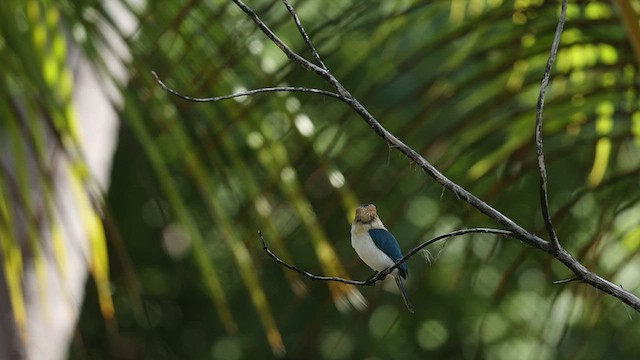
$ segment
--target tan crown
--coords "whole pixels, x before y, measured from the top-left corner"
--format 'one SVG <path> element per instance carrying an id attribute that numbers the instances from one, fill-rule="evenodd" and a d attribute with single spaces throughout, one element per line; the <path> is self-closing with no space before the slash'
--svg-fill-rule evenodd
<path id="1" fill-rule="evenodd" d="M 369 223 L 373 221 L 377 216 L 377 210 L 375 205 L 371 204 L 364 204 L 359 206 L 356 210 L 355 215 L 355 222 L 365 223 Z"/>

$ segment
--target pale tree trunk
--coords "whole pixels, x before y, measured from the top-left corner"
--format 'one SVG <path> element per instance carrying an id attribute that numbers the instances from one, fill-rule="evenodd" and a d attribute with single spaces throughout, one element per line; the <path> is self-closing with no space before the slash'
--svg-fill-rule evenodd
<path id="1" fill-rule="evenodd" d="M 22 288 L 26 310 L 26 329 L 21 332 L 15 318 L 4 270 L 3 255 L 0 258 L 0 359 L 63 359 L 67 357 L 82 305 L 91 256 L 91 245 L 79 200 L 77 183 L 73 184 L 70 158 L 49 126 L 44 126 L 47 145 L 45 163 L 52 187 L 53 215 L 45 211 L 46 195 L 37 165 L 37 155 L 26 137 L 23 146 L 28 164 L 17 164 L 13 148 L 8 145 L 7 134 L 0 133 L 0 157 L 6 177 L 16 179 L 19 166 L 27 166 L 31 199 L 31 211 L 36 217 L 28 214 L 18 196 L 6 200 L 13 210 L 23 208 L 12 213 L 13 224 L 21 247 L 23 272 Z M 115 150 L 119 122 L 117 109 L 121 104 L 120 90 L 128 80 L 129 49 L 112 28 L 102 21 L 101 29 L 107 41 L 99 47 L 102 59 L 106 65 L 106 70 L 98 71 L 72 39 L 68 39 L 68 65 L 73 70 L 74 80 L 73 106 L 79 127 L 81 152 L 91 173 L 91 181 L 102 193 L 108 188 L 112 157 Z M 107 0 L 102 3 L 124 36 L 132 34 L 137 25 L 137 19 L 116 0 Z M 43 260 L 39 271 L 27 241 L 29 227 L 37 229 L 37 240 L 41 246 Z M 64 264 L 59 264 L 60 255 L 55 254 L 53 235 L 54 229 L 59 229 L 63 238 Z M 22 127 L 28 121 L 26 109 L 17 108 L 17 112 L 24 115 Z"/>

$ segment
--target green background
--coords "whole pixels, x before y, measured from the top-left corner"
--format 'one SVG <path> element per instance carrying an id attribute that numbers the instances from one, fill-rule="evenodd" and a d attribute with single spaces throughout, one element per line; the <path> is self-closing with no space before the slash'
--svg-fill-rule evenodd
<path id="1" fill-rule="evenodd" d="M 127 7 L 139 25 L 133 35 L 121 36 L 131 55 L 127 62 L 129 82 L 117 89 L 124 99 L 119 111 L 121 125 L 104 212 L 116 318 L 102 318 L 94 283 L 87 284 L 87 295 L 70 358 L 167 359 L 174 358 L 215 359 L 266 358 L 283 354 L 287 358 L 408 358 L 566 359 L 630 358 L 640 352 L 638 314 L 617 300 L 579 282 L 553 286 L 552 281 L 573 276 L 552 258 L 513 239 L 492 235 L 469 235 L 430 246 L 430 255 L 411 258 L 408 288 L 416 313 L 408 314 L 399 296 L 376 287 L 354 288 L 307 280 L 279 266 L 262 251 L 258 229 L 276 254 L 312 273 L 366 279 L 372 272 L 358 259 L 349 242 L 349 228 L 357 204 L 374 202 L 385 225 L 394 233 L 404 251 L 444 232 L 475 226 L 498 226 L 444 189 L 382 140 L 346 105 L 326 96 L 292 93 L 267 94 L 216 103 L 191 103 L 169 95 L 156 84 L 151 72 L 185 95 L 204 97 L 225 95 L 245 89 L 283 85 L 331 88 L 318 77 L 291 63 L 231 1 L 149 1 L 143 6 Z M 329 69 L 384 127 L 433 163 L 441 172 L 530 231 L 546 237 L 540 213 L 534 134 L 536 100 L 560 10 L 559 2 L 525 1 L 325 1 L 292 2 Z M 616 3 L 598 1 L 571 2 L 545 105 L 544 130 L 551 213 L 562 245 L 589 269 L 634 292 L 639 284 L 640 212 L 640 116 L 638 98 L 638 59 L 629 34 L 635 31 L 621 17 Z M 97 50 L 104 29 L 96 24 L 103 21 L 118 32 L 118 23 L 97 1 L 61 1 L 61 22 L 99 70 L 109 73 Z M 295 52 L 312 59 L 284 6 L 279 1 L 246 1 Z M 354 309 L 357 290 L 369 301 L 367 309 Z M 639 2 L 631 1 L 636 27 Z"/>

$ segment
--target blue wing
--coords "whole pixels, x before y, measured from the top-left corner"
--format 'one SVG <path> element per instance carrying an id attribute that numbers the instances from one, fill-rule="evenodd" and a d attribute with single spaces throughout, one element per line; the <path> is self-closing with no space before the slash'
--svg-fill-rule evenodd
<path id="1" fill-rule="evenodd" d="M 403 257 L 401 250 L 398 243 L 396 239 L 388 230 L 384 229 L 369 229 L 368 232 L 377 248 L 384 252 L 387 255 L 395 262 Z M 408 267 L 406 261 L 398 267 L 400 275 L 404 278 L 406 278 L 408 271 Z"/>

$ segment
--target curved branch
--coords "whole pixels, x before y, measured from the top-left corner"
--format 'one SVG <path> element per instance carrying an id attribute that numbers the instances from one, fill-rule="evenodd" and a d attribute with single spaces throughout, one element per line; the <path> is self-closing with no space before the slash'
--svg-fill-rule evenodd
<path id="1" fill-rule="evenodd" d="M 301 269 L 294 265 L 288 263 L 283 260 L 273 253 L 268 246 L 267 246 L 261 231 L 259 230 L 257 231 L 263 246 L 263 250 L 271 257 L 277 262 L 281 265 L 285 267 L 309 278 L 313 280 L 330 281 L 339 282 L 352 285 L 367 285 L 366 282 L 368 281 L 360 281 L 330 276 L 322 276 L 313 274 L 305 270 Z"/>
<path id="2" fill-rule="evenodd" d="M 453 237 L 459 236 L 471 233 L 487 233 L 504 235 L 513 237 L 514 233 L 511 231 L 499 229 L 485 228 L 470 228 L 468 229 L 463 229 L 443 234 L 440 235 L 417 246 L 410 251 L 401 259 L 397 261 L 395 265 L 379 273 L 377 277 L 383 278 L 401 265 L 425 247 L 438 241 Z"/>
<path id="3" fill-rule="evenodd" d="M 257 231 L 263 246 L 263 250 L 278 263 L 283 266 L 313 280 L 338 282 L 351 285 L 362 286 L 372 286 L 377 282 L 382 280 L 394 270 L 427 246 L 439 241 L 453 237 L 460 236 L 472 233 L 477 233 L 498 234 L 508 236 L 514 236 L 513 232 L 499 229 L 483 228 L 468 228 L 442 234 L 417 246 L 410 251 L 402 258 L 397 261 L 393 266 L 375 274 L 366 280 L 361 281 L 357 280 L 347 279 L 339 277 L 315 275 L 294 265 L 288 263 L 281 259 L 270 250 L 265 241 L 261 231 Z"/>
<path id="4" fill-rule="evenodd" d="M 163 89 L 176 96 L 185 100 L 195 102 L 215 102 L 246 96 L 256 95 L 261 93 L 280 92 L 297 92 L 318 94 L 343 100 L 339 94 L 321 89 L 301 87 L 269 87 L 249 90 L 229 95 L 216 97 L 200 98 L 184 95 L 166 85 L 158 76 L 154 70 L 152 74 L 158 83 Z"/>
<path id="5" fill-rule="evenodd" d="M 290 49 L 260 18 L 255 12 L 254 10 L 249 7 L 240 0 L 232 0 L 236 5 L 251 18 L 258 27 L 275 45 L 279 47 L 288 58 L 304 67 L 306 69 L 324 77 L 327 71 L 324 69 L 310 62 Z M 288 7 L 292 6 L 284 0 L 283 0 Z"/>

